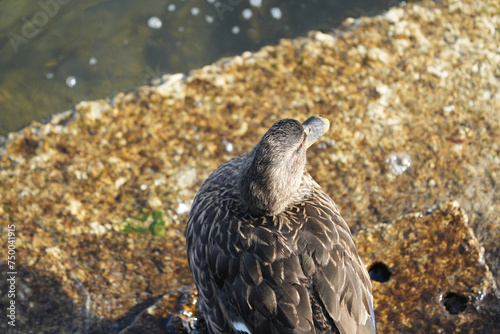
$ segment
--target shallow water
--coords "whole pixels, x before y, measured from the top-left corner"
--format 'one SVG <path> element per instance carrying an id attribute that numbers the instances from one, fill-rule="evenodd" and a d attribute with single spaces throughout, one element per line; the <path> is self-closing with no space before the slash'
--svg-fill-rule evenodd
<path id="1" fill-rule="evenodd" d="M 133 89 L 167 73 L 185 72 L 212 62 L 222 57 L 237 54 L 247 50 L 255 50 L 264 45 L 277 42 L 281 38 L 289 38 L 301 35 L 312 29 L 329 31 L 347 17 L 358 17 L 362 15 L 375 15 L 392 6 L 404 4 L 401 0 L 305 1 L 265 0 L 229 0 L 225 1 L 205 0 L 136 1 L 98 0 L 79 2 L 68 0 L 8 1 L 3 0 L 0 9 L 0 35 L 6 37 L 0 49 L 0 135 L 20 129 L 33 120 L 42 120 L 49 115 L 68 109 L 81 100 L 111 97 L 119 91 Z"/>

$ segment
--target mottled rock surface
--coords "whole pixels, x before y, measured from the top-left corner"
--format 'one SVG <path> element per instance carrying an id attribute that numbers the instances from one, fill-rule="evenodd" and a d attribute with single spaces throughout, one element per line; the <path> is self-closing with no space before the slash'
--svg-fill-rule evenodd
<path id="1" fill-rule="evenodd" d="M 469 224 L 485 251 L 484 272 L 474 272 L 477 280 L 487 282 L 487 264 L 500 284 L 500 145 L 500 4 L 496 1 L 449 0 L 436 3 L 429 1 L 391 10 L 384 16 L 348 20 L 330 35 L 312 31 L 308 37 L 281 41 L 278 45 L 225 60 L 184 75 L 165 76 L 163 84 L 117 95 L 112 101 L 81 102 L 73 112 L 55 117 L 49 125 L 34 124 L 17 134 L 11 134 L 0 152 L 0 199 L 1 239 L 6 246 L 7 224 L 16 225 L 16 280 L 17 329 L 27 333 L 83 332 L 117 332 L 131 325 L 131 320 L 165 294 L 192 282 L 185 255 L 183 232 L 191 200 L 204 179 L 221 163 L 250 149 L 276 120 L 290 116 L 303 122 L 309 114 L 323 114 L 331 120 L 331 131 L 309 152 L 309 169 L 320 185 L 329 193 L 354 231 L 369 228 L 407 213 L 418 212 L 449 200 L 457 201 L 469 217 Z M 391 281 L 375 287 L 378 321 L 399 329 L 411 323 L 397 316 L 407 312 L 384 302 L 383 293 L 392 293 Z M 467 310 L 447 318 L 433 317 L 439 326 L 456 320 L 461 323 L 483 318 L 471 311 L 479 292 L 459 289 L 443 291 L 467 296 Z M 417 267 L 422 260 L 418 253 L 405 253 L 407 258 L 387 263 L 408 277 L 403 264 Z M 1 280 L 0 309 L 8 307 L 7 281 Z M 156 211 L 164 211 L 159 225 L 151 216 Z M 440 244 L 427 243 L 429 254 L 439 250 Z M 427 282 L 414 279 L 415 290 L 426 287 Z M 453 288 L 453 279 L 442 278 L 440 282 Z M 0 261 L 2 273 L 8 270 L 4 256 Z M 0 322 L 0 332 L 12 329 L 4 322 Z M 372 249 L 388 246 L 373 244 Z M 425 295 L 432 299 L 442 295 Z"/>
<path id="2" fill-rule="evenodd" d="M 436 210 L 407 215 L 397 219 L 389 224 L 380 224 L 362 231 L 356 235 L 358 249 L 363 256 L 373 277 L 378 273 L 379 282 L 373 282 L 375 306 L 379 332 L 385 333 L 493 333 L 500 320 L 500 307 L 496 294 L 496 284 L 484 260 L 484 250 L 479 244 L 468 224 L 468 218 L 456 202 L 451 202 L 439 206 Z"/>

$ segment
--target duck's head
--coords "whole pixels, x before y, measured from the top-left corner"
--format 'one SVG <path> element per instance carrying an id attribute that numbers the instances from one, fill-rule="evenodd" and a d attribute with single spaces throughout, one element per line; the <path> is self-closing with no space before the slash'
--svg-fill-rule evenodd
<path id="1" fill-rule="evenodd" d="M 273 125 L 249 154 L 247 162 L 242 171 L 239 184 L 241 197 L 245 205 L 252 215 L 272 215 L 279 214 L 288 207 L 295 198 L 300 186 L 305 171 L 306 161 L 306 150 L 329 129 L 329 122 L 324 116 L 311 116 L 303 124 L 293 119 L 280 120 Z"/>

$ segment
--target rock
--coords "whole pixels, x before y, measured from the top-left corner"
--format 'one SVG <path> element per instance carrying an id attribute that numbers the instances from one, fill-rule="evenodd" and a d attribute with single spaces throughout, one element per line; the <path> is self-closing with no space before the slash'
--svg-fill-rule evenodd
<path id="1" fill-rule="evenodd" d="M 250 150 L 275 120 L 290 117 L 303 121 L 311 114 L 322 114 L 331 120 L 331 131 L 310 151 L 308 167 L 313 176 L 338 205 L 351 230 L 382 233 L 365 253 L 366 259 L 381 262 L 393 270 L 392 279 L 376 288 L 377 318 L 385 331 L 407 325 L 442 326 L 462 325 L 469 328 L 499 320 L 488 304 L 490 293 L 480 302 L 479 293 L 493 287 L 490 275 L 500 284 L 500 191 L 500 129 L 499 125 L 500 95 L 498 37 L 498 1 L 446 0 L 437 2 L 426 0 L 381 16 L 347 20 L 329 36 L 315 32 L 235 58 L 225 59 L 190 73 L 165 77 L 161 86 L 142 87 L 133 92 L 119 94 L 112 100 L 81 103 L 72 111 L 53 118 L 46 124 L 35 123 L 18 133 L 10 134 L 0 149 L 0 212 L 3 232 L 8 224 L 16 226 L 16 249 L 18 330 L 37 333 L 72 332 L 111 332 L 126 328 L 137 313 L 154 304 L 156 299 L 192 282 L 185 254 L 184 230 L 188 209 L 195 193 L 212 170 L 236 155 Z M 402 241 L 394 240 L 394 235 L 411 227 L 397 221 L 383 228 L 380 224 L 407 213 L 419 211 L 449 200 L 457 200 L 466 213 L 479 246 L 469 232 L 460 232 L 466 240 L 456 255 L 441 242 L 442 232 L 426 237 L 419 217 L 409 219 L 414 228 Z M 128 221 L 150 215 L 149 196 L 160 198 L 166 222 L 163 237 L 156 237 L 147 227 L 125 230 Z M 431 280 L 414 269 L 430 275 L 424 255 L 430 257 L 441 251 L 441 276 Z M 456 226 L 468 226 L 458 213 L 449 214 L 456 223 L 444 220 L 445 227 L 457 233 Z M 398 260 L 382 253 L 386 247 L 407 260 Z M 413 244 L 400 243 L 400 250 L 382 243 L 415 240 Z M 10 301 L 7 294 L 0 295 L 0 307 L 5 310 Z M 403 318 L 407 309 L 390 309 L 390 303 L 406 307 L 413 319 Z M 441 301 L 433 299 L 432 281 L 439 289 Z M 424 305 L 415 291 L 424 291 L 429 300 Z M 0 333 L 11 327 L 0 321 Z M 446 263 L 453 264 L 453 273 L 446 272 Z M 468 279 L 463 268 L 473 268 Z M 485 247 L 484 259 L 480 254 L 477 247 Z M 0 289 L 7 292 L 5 280 L 1 281 Z M 400 298 L 415 297 L 414 304 Z M 466 260 L 475 253 L 476 263 Z M 394 154 L 403 156 L 385 161 Z M 5 245 L 8 234 L 1 233 Z M 413 253 L 411 249 L 429 248 Z M 429 324 L 420 323 L 429 316 Z"/>
<path id="2" fill-rule="evenodd" d="M 484 260 L 484 251 L 469 225 L 467 215 L 457 202 L 448 202 L 428 211 L 407 215 L 397 219 L 388 224 L 380 224 L 359 232 L 354 238 L 359 251 L 368 267 L 373 282 L 375 311 L 379 332 L 384 333 L 488 333 L 500 319 L 500 295 L 492 274 Z"/>

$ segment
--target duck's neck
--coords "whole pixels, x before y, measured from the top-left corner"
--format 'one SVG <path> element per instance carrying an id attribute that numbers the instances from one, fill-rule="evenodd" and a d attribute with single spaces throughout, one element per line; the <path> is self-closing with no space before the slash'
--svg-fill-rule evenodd
<path id="1" fill-rule="evenodd" d="M 297 200 L 298 194 L 302 193 L 299 189 L 301 185 L 304 173 L 305 166 L 301 165 L 297 166 L 292 166 L 288 165 L 282 161 L 276 159 L 254 158 L 259 155 L 253 150 L 249 155 L 241 171 L 240 176 L 239 184 L 241 199 L 251 214 L 255 216 L 259 216 L 264 215 L 269 216 L 278 214 L 282 212 Z"/>

